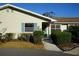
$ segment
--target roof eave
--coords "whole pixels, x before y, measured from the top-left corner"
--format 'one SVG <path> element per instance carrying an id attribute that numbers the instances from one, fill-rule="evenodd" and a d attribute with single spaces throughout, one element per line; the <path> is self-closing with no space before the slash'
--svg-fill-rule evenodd
<path id="1" fill-rule="evenodd" d="M 47 19 L 51 21 L 55 21 L 57 20 L 44 16 L 39 14 L 28 10 L 18 7 L 15 6 L 10 4 L 5 4 L 7 5 L 0 6 L 0 9 L 5 7 L 9 6 L 22 10 L 26 12 L 31 13 L 40 17 L 46 18 Z"/>

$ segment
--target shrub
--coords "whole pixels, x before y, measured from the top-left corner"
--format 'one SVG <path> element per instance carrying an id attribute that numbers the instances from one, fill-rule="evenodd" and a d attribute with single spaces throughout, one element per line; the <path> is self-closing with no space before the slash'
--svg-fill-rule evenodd
<path id="1" fill-rule="evenodd" d="M 2 35 L 1 40 L 1 42 L 5 43 L 6 42 L 5 37 L 5 35 Z"/>
<path id="2" fill-rule="evenodd" d="M 51 30 L 52 35 L 53 34 L 56 34 L 61 33 L 61 30 Z"/>
<path id="3" fill-rule="evenodd" d="M 71 43 L 71 33 L 67 32 L 60 32 L 62 33 L 58 33 L 60 34 L 56 36 L 59 38 L 56 38 L 60 41 L 58 41 L 60 45 L 61 44 Z"/>
<path id="4" fill-rule="evenodd" d="M 2 33 L 0 33 L 0 41 L 2 38 Z"/>
<path id="5" fill-rule="evenodd" d="M 51 35 L 52 41 L 54 44 L 58 44 L 57 37 L 56 35 L 59 33 L 61 33 L 61 31 L 59 30 L 51 30 Z"/>
<path id="6" fill-rule="evenodd" d="M 71 26 L 68 28 L 68 32 L 71 32 L 72 34 L 72 42 L 79 43 L 79 26 Z"/>
<path id="7" fill-rule="evenodd" d="M 0 41 L 2 41 L 2 33 L 0 33 Z"/>
<path id="8" fill-rule="evenodd" d="M 3 33 L 0 33 L 0 41 L 3 43 L 7 41 L 4 39 L 5 37 L 6 36 L 1 34 Z"/>
<path id="9" fill-rule="evenodd" d="M 44 37 L 47 37 L 47 34 L 44 34 Z"/>
<path id="10" fill-rule="evenodd" d="M 4 39 L 8 41 L 14 39 L 15 34 L 13 33 L 6 33 L 4 37 L 6 38 Z"/>
<path id="11" fill-rule="evenodd" d="M 53 32 L 52 30 L 52 35 L 51 35 L 53 40 L 55 44 L 62 44 L 71 43 L 71 33 L 69 32 L 62 31 L 64 32 L 62 32 L 58 30 L 54 30 Z"/>
<path id="12" fill-rule="evenodd" d="M 20 40 L 29 41 L 30 40 L 30 36 L 33 34 L 25 33 L 21 33 L 19 37 L 17 38 Z"/>
<path id="13" fill-rule="evenodd" d="M 42 44 L 42 40 L 44 33 L 43 31 L 34 31 L 33 34 L 34 40 L 33 38 L 33 43 L 36 44 Z"/>

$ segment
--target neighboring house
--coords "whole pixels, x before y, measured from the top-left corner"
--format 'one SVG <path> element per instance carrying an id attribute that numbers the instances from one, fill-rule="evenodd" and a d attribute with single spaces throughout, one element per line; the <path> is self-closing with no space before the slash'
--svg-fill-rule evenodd
<path id="1" fill-rule="evenodd" d="M 53 23 L 52 25 L 52 29 L 59 30 L 64 31 L 62 30 L 67 30 L 69 26 L 79 26 L 79 18 L 75 18 L 74 17 L 70 18 L 56 18 L 57 22 Z"/>
<path id="2" fill-rule="evenodd" d="M 53 22 L 53 24 L 56 20 L 42 15 L 35 13 L 31 11 L 20 8 L 10 4 L 7 4 L 0 7 L 0 33 L 5 33 L 3 34 L 8 33 L 15 33 L 16 34 L 15 37 L 16 39 L 19 33 L 33 33 L 33 31 L 40 30 L 44 31 L 47 35 L 51 34 L 51 22 Z"/>

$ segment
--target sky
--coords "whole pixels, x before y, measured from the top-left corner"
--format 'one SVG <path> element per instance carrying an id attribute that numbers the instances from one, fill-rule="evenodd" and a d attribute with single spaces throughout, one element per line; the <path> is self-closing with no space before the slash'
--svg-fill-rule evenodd
<path id="1" fill-rule="evenodd" d="M 54 12 L 56 17 L 79 17 L 79 3 L 11 3 L 11 4 L 16 6 L 19 7 L 32 11 L 37 13 L 42 14 L 46 12 L 50 12 L 53 11 Z M 0 3 L 0 6 L 3 5 L 7 4 L 5 3 Z M 10 3 L 9 2 L 9 4 L 10 4 Z"/>

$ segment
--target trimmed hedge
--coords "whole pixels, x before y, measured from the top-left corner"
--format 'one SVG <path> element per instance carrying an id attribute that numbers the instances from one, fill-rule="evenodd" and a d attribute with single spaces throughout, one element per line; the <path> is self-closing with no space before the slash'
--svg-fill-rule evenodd
<path id="1" fill-rule="evenodd" d="M 42 40 L 44 33 L 43 31 L 34 31 L 33 34 L 34 40 L 33 38 L 33 43 L 36 44 L 42 44 Z"/>
<path id="2" fill-rule="evenodd" d="M 71 33 L 69 32 L 64 32 L 66 31 L 61 32 L 60 30 L 52 30 L 52 34 L 51 35 L 52 39 L 55 44 L 62 44 L 71 43 Z"/>

